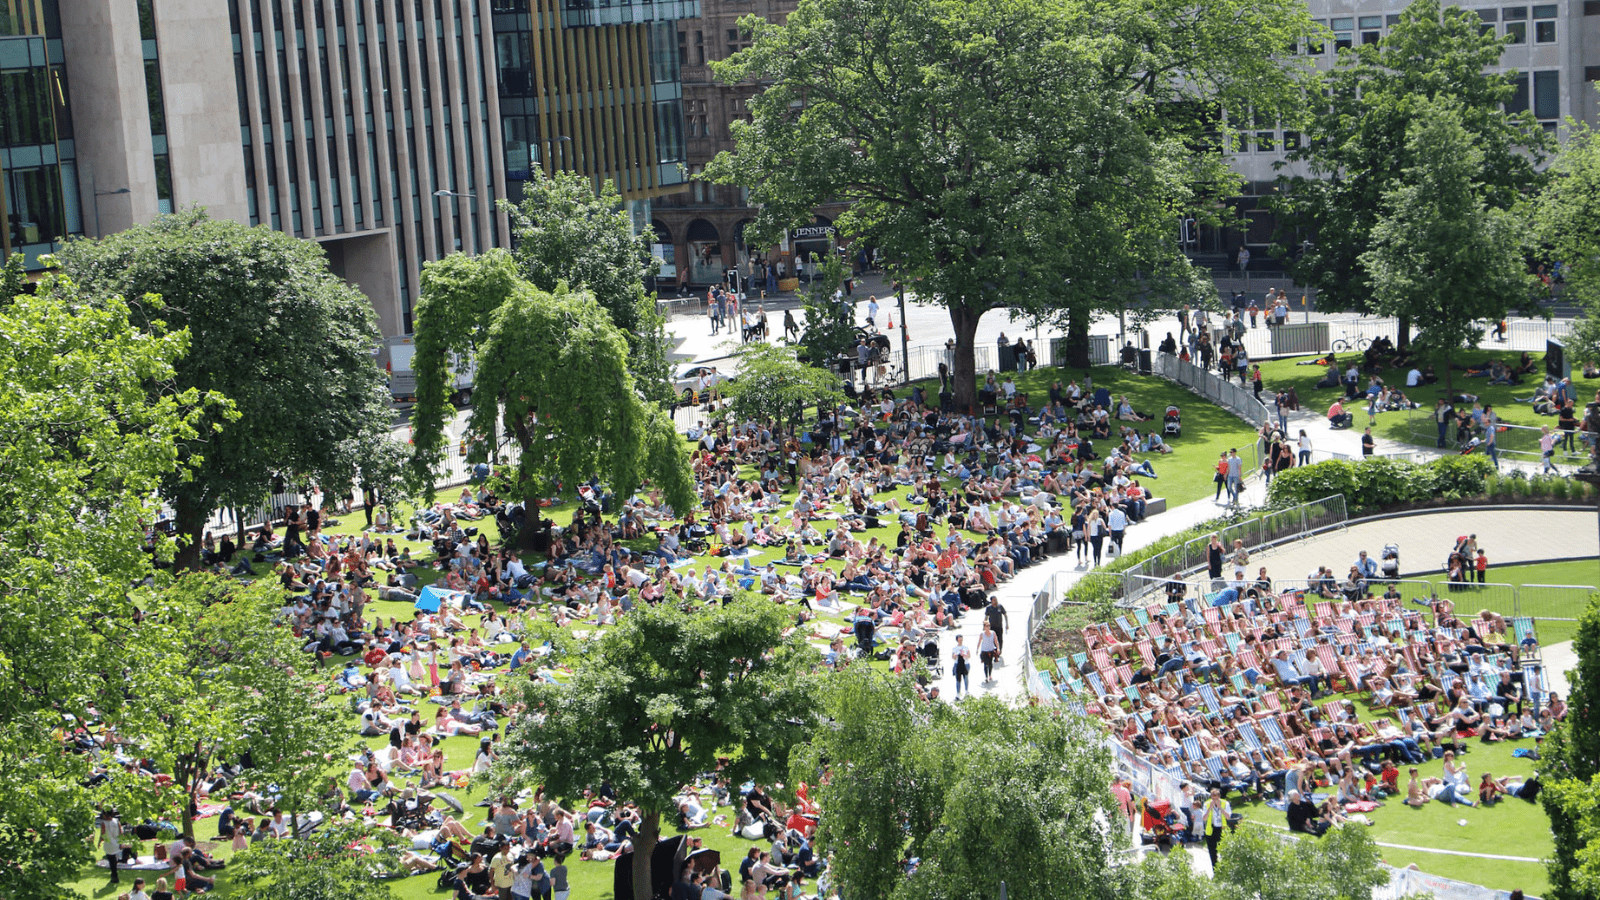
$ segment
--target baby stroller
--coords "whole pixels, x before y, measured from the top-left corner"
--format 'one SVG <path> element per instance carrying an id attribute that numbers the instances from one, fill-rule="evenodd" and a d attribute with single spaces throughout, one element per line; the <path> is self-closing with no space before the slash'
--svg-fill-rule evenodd
<path id="1" fill-rule="evenodd" d="M 1182 841 L 1182 830 L 1174 828 L 1171 822 L 1171 803 L 1166 801 L 1157 801 L 1153 802 L 1141 797 L 1138 802 L 1141 818 L 1141 831 L 1148 836 L 1149 842 L 1153 843 L 1164 852 L 1171 848 L 1177 830 L 1177 839 Z"/>
<path id="2" fill-rule="evenodd" d="M 1182 437 L 1181 410 L 1176 405 L 1169 405 L 1166 409 L 1163 420 L 1163 434 L 1178 437 Z"/>
<path id="3" fill-rule="evenodd" d="M 1389 543 L 1383 548 L 1380 567 L 1383 578 L 1389 580 L 1399 580 L 1399 552 L 1397 544 Z"/>
<path id="4" fill-rule="evenodd" d="M 924 636 L 917 650 L 918 655 L 922 657 L 930 673 L 935 677 L 943 677 L 944 672 L 937 633 Z"/>

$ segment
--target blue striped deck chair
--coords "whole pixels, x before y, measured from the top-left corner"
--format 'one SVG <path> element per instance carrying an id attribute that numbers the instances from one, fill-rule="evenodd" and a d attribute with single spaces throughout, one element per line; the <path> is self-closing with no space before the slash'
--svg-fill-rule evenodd
<path id="1" fill-rule="evenodd" d="M 1306 620 L 1301 618 L 1292 619 L 1294 628 L 1299 638 L 1303 641 L 1307 638 L 1310 632 L 1310 623 Z"/>
<path id="2" fill-rule="evenodd" d="M 1210 684 L 1202 684 L 1198 686 L 1198 691 L 1208 711 L 1213 714 L 1221 713 L 1221 706 L 1218 696 Z"/>
<path id="3" fill-rule="evenodd" d="M 1220 784 L 1223 780 L 1222 765 L 1222 760 L 1214 757 L 1211 757 L 1202 759 L 1202 761 L 1213 782 Z"/>
<path id="4" fill-rule="evenodd" d="M 1134 611 L 1135 619 L 1141 627 L 1149 624 L 1150 619 L 1148 614 L 1144 608 L 1136 608 Z"/>
<path id="5" fill-rule="evenodd" d="M 1245 745 L 1249 749 L 1253 751 L 1258 751 L 1262 750 L 1262 745 L 1256 732 L 1252 724 L 1247 721 L 1242 721 L 1237 724 L 1236 729 Z"/>
<path id="6" fill-rule="evenodd" d="M 1129 640 L 1137 640 L 1138 638 L 1135 628 L 1130 623 L 1125 615 L 1120 615 L 1116 617 L 1115 622 Z"/>
<path id="7" fill-rule="evenodd" d="M 1197 738 L 1193 736 L 1186 736 L 1180 741 L 1182 746 L 1185 758 L 1197 762 L 1203 759 L 1203 755 Z"/>
<path id="8" fill-rule="evenodd" d="M 1278 746 L 1283 746 L 1287 744 L 1281 729 L 1276 720 L 1269 718 L 1259 720 L 1263 732 L 1272 744 Z"/>
<path id="9" fill-rule="evenodd" d="M 1097 698 L 1106 695 L 1105 685 L 1097 672 L 1091 671 L 1085 674 L 1087 682 Z"/>
<path id="10" fill-rule="evenodd" d="M 1074 699 L 1068 699 L 1065 704 L 1070 711 L 1080 716 L 1088 716 L 1085 705 L 1080 700 Z"/>

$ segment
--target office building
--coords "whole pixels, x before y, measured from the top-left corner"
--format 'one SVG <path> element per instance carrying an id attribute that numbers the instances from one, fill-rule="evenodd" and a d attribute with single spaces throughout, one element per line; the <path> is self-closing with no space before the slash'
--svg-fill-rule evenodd
<path id="1" fill-rule="evenodd" d="M 682 183 L 681 109 L 671 17 L 698 14 L 695 0 L 611 4 L 594 10 L 586 0 L 0 0 L 0 159 L 6 185 L 4 251 L 24 253 L 32 266 L 64 236 L 109 234 L 181 206 L 202 205 L 215 217 L 268 226 L 322 244 L 335 271 L 371 296 L 384 334 L 409 332 L 421 265 L 454 251 L 478 252 L 510 243 L 509 221 L 494 202 L 515 196 L 535 164 L 615 180 L 643 229 L 651 198 Z"/>

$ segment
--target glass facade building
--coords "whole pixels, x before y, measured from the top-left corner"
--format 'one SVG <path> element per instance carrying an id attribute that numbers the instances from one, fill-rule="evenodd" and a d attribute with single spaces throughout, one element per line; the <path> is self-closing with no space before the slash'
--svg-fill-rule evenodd
<path id="1" fill-rule="evenodd" d="M 37 269 L 39 257 L 59 249 L 62 238 L 83 232 L 72 123 L 57 0 L 0 0 L 0 222 L 0 256 L 23 254 L 30 269 Z"/>

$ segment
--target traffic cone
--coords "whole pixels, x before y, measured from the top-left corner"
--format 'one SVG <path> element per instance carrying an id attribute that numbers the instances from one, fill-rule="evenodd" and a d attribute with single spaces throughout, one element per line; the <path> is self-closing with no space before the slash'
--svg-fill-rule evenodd
<path id="1" fill-rule="evenodd" d="M 895 328 L 893 321 L 892 312 L 888 314 L 887 323 L 887 330 L 891 331 Z"/>

